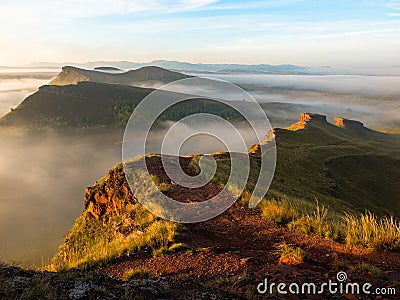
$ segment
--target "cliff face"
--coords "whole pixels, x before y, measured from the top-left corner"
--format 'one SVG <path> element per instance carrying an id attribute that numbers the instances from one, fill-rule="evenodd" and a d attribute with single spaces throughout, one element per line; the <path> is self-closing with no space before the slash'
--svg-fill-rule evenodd
<path id="1" fill-rule="evenodd" d="M 285 129 L 294 131 L 298 130 L 303 129 L 308 125 L 317 123 L 322 124 L 326 124 L 327 122 L 326 116 L 318 114 L 312 113 L 301 113 L 298 122 Z"/>
<path id="2" fill-rule="evenodd" d="M 361 122 L 355 120 L 351 120 L 344 118 L 340 117 L 336 117 L 338 118 L 335 118 L 335 125 L 339 127 L 344 127 L 348 128 L 355 127 L 360 128 L 364 127 L 364 124 Z"/>
<path id="3" fill-rule="evenodd" d="M 135 201 L 125 177 L 122 166 L 122 164 L 118 164 L 116 167 L 109 171 L 107 175 L 96 183 L 94 186 L 86 188 L 85 195 L 84 206 L 86 214 L 85 219 L 93 218 L 97 220 L 101 219 L 105 222 L 116 216 L 122 217 L 123 219 L 127 217 L 123 212 L 123 208 L 126 209 L 129 204 L 133 205 Z"/>

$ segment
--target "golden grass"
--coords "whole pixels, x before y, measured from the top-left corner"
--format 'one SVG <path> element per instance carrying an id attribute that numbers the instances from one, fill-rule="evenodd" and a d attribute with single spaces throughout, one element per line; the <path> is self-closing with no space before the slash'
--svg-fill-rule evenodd
<path id="1" fill-rule="evenodd" d="M 372 248 L 379 251 L 387 251 L 400 252 L 400 222 L 396 220 L 393 216 L 380 218 L 369 212 L 358 216 L 358 215 L 347 213 L 343 216 L 338 216 L 329 212 L 328 208 L 316 202 L 315 209 L 311 212 L 309 206 L 302 201 L 293 201 L 284 198 L 278 201 L 274 199 L 262 201 L 259 206 L 262 216 L 267 219 L 280 223 L 287 223 L 288 228 L 307 235 L 314 236 L 320 236 L 338 241 L 343 241 L 347 244 L 357 246 Z"/>
<path id="2" fill-rule="evenodd" d="M 400 222 L 396 221 L 392 216 L 379 219 L 373 214 L 369 212 L 367 212 L 359 217 L 353 214 L 347 214 L 344 218 L 346 225 L 345 236 L 345 240 L 347 244 L 353 245 L 373 248 L 377 250 L 383 250 L 400 252 Z"/>
<path id="3" fill-rule="evenodd" d="M 299 265 L 299 264 L 303 263 L 304 259 L 306 256 L 306 252 L 299 247 L 293 247 L 284 242 L 283 243 L 276 245 L 276 254 L 279 255 L 279 262 L 283 264 L 290 265 Z"/>

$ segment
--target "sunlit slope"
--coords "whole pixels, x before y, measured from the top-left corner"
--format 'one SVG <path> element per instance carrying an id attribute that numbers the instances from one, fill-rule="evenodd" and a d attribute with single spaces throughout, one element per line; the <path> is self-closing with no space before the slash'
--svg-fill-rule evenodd
<path id="1" fill-rule="evenodd" d="M 171 71 L 158 67 L 153 66 L 143 67 L 138 69 L 120 73 L 110 73 L 92 70 L 87 70 L 69 66 L 62 67 L 62 71 L 50 82 L 50 85 L 65 85 L 76 84 L 83 81 L 99 82 L 112 84 L 135 85 L 145 85 L 149 87 L 160 86 L 167 83 L 181 79 L 188 78 L 189 76 L 176 72 Z"/>
<path id="2" fill-rule="evenodd" d="M 312 200 L 316 198 L 338 211 L 353 209 L 360 211 L 370 210 L 378 214 L 391 214 L 400 215 L 400 187 L 398 183 L 400 178 L 400 144 L 397 136 L 384 134 L 366 128 L 360 122 L 337 118 L 335 125 L 327 122 L 325 116 L 314 114 L 301 114 L 299 121 L 286 129 L 273 129 L 277 145 L 277 166 L 274 179 L 269 194 L 287 195 Z"/>

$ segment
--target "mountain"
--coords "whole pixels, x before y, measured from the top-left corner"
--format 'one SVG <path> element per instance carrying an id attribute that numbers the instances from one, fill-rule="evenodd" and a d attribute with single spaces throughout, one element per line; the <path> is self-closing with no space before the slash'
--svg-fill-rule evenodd
<path id="1" fill-rule="evenodd" d="M 155 66 L 171 70 L 193 72 L 228 72 L 251 73 L 267 73 L 290 74 L 308 73 L 309 69 L 305 67 L 288 64 L 275 65 L 265 64 L 254 64 L 250 65 L 244 64 L 213 64 L 193 63 L 176 61 L 160 60 L 153 60 L 152 62 L 140 63 L 124 61 L 97 61 L 85 63 L 47 63 L 41 62 L 29 64 L 25 67 L 36 67 L 34 68 L 44 67 L 48 68 L 53 67 L 59 68 L 66 65 L 71 65 L 82 68 L 93 68 L 100 67 L 105 65 L 127 70 L 150 66 Z"/>
<path id="2" fill-rule="evenodd" d="M 81 128 L 125 127 L 136 105 L 145 97 L 153 91 L 153 89 L 124 85 L 87 81 L 83 81 L 76 84 L 63 86 L 53 85 L 41 86 L 38 91 L 28 97 L 14 109 L 0 119 L 0 126 L 6 126 L 27 127 L 35 129 L 48 128 Z M 160 116 L 159 121 L 172 120 L 177 120 L 192 113 L 213 113 L 231 120 L 242 121 L 241 115 L 227 105 L 213 100 L 198 99 L 194 96 L 188 96 L 192 99 L 179 103 L 168 109 Z M 64 71 L 55 79 L 60 80 L 68 80 L 77 79 L 77 75 Z M 96 71 L 95 75 L 100 75 L 104 74 Z M 86 76 L 83 71 L 80 76 Z M 163 91 L 167 94 L 173 92 Z M 99 80 L 103 78 L 92 78 Z"/>
<path id="3" fill-rule="evenodd" d="M 361 122 L 336 117 L 336 124 L 328 123 L 325 116 L 317 114 L 302 113 L 298 122 L 284 129 L 274 128 L 270 134 L 274 134 L 278 149 L 277 166 L 274 179 L 270 191 L 294 197 L 305 198 L 311 200 L 317 198 L 322 202 L 338 212 L 353 210 L 361 212 L 368 210 L 381 215 L 395 215 L 400 216 L 400 188 L 396 182 L 400 177 L 400 140 L 398 136 L 386 134 L 372 130 L 363 126 Z"/>
<path id="4" fill-rule="evenodd" d="M 6 115 L 0 119 L 0 124 L 4 126 L 19 126 L 35 128 L 41 128 L 50 127 L 54 128 L 71 127 L 93 127 L 118 126 L 119 122 L 127 122 L 133 107 L 153 90 L 131 86 L 84 81 L 75 85 L 57 86 L 48 85 L 40 87 L 38 91 L 28 97 L 14 109 Z M 129 111 L 126 109 L 129 105 Z"/>
<path id="5" fill-rule="evenodd" d="M 75 67 L 67 66 L 62 68 L 62 70 L 50 83 L 50 85 L 64 85 L 77 84 L 78 82 L 87 81 L 115 84 L 140 86 L 141 85 L 145 85 L 148 87 L 158 87 L 176 80 L 187 78 L 190 76 L 171 71 L 158 67 L 153 66 L 143 67 L 136 70 L 133 70 L 122 73 L 109 73 L 90 70 L 80 69 Z"/>
<path id="6" fill-rule="evenodd" d="M 349 282 L 370 283 L 374 286 L 390 289 L 389 299 L 398 299 L 400 291 L 395 289 L 400 281 L 400 244 L 398 240 L 400 225 L 392 218 L 380 219 L 364 211 L 371 210 L 382 216 L 399 213 L 400 144 L 398 137 L 370 130 L 357 121 L 337 118 L 335 124 L 329 123 L 324 115 L 303 112 L 296 123 L 286 128 L 275 128 L 267 133 L 261 145 L 253 145 L 248 152 L 251 165 L 249 180 L 244 193 L 229 209 L 219 216 L 207 221 L 193 224 L 179 224 L 161 219 L 147 211 L 138 201 L 126 181 L 124 168 L 121 162 L 85 191 L 84 208 L 51 262 L 45 269 L 52 272 L 34 272 L 8 266 L 0 266 L 0 294 L 6 298 L 100 298 L 191 299 L 263 299 L 264 295 L 274 300 L 276 294 L 261 295 L 257 289 L 267 279 L 269 284 L 281 282 L 319 283 L 337 282 L 337 274 L 344 272 Z M 212 154 L 218 164 L 214 178 L 204 186 L 196 189 L 179 186 L 168 177 L 159 154 L 146 155 L 146 168 L 161 191 L 177 201 L 190 203 L 207 200 L 221 191 L 229 175 L 230 155 L 224 152 Z M 258 177 L 261 155 L 269 155 L 260 151 L 271 142 L 271 136 L 276 138 L 278 159 L 274 179 L 265 199 L 254 209 L 248 208 L 249 196 Z M 200 173 L 199 163 L 201 155 L 187 155 L 179 159 L 182 170 L 191 177 Z M 336 299 L 338 295 L 332 295 L 326 290 L 320 295 L 306 295 L 307 299 Z M 357 299 L 372 299 L 367 295 L 357 295 Z M 131 167 L 142 168 L 130 160 Z M 234 159 L 241 159 L 241 155 L 235 155 Z M 345 294 L 346 299 L 354 298 Z"/>

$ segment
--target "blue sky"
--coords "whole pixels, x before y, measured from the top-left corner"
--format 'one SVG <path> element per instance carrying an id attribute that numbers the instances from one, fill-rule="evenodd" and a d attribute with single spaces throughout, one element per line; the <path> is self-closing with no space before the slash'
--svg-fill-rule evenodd
<path id="1" fill-rule="evenodd" d="M 318 1 L 284 0 L 258 1 L 194 0 L 171 1 L 165 0 L 69 0 L 61 1 L 39 0 L 32 1 L 22 0 L 16 1 L 0 0 L 0 19 L 1 25 L 0 40 L 1 50 L 0 65 L 20 65 L 35 61 L 81 62 L 97 60 L 125 60 L 142 62 L 157 59 L 162 59 L 210 63 L 240 63 L 255 64 L 259 63 L 282 64 L 286 63 L 309 66 L 331 65 L 335 66 L 384 67 L 400 66 L 400 1 Z"/>

